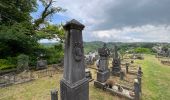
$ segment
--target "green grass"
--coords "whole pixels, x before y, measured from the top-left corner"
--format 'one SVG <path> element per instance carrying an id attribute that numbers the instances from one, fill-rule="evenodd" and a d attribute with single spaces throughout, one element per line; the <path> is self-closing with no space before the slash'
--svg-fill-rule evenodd
<path id="1" fill-rule="evenodd" d="M 144 60 L 137 60 L 135 61 L 135 65 L 141 65 L 142 69 L 144 73 L 142 83 L 142 96 L 143 100 L 169 100 L 170 96 L 170 66 L 163 65 L 152 55 L 146 55 Z M 0 100 L 50 100 L 50 90 L 55 88 L 59 90 L 60 92 L 59 87 L 60 87 L 59 82 L 62 77 L 62 74 L 58 74 L 52 77 L 45 77 L 28 83 L 10 86 L 10 87 L 0 89 Z M 103 92 L 102 90 L 98 89 L 93 86 L 93 82 L 90 83 L 89 91 L 90 89 L 89 94 L 90 100 L 122 100 L 124 99 L 120 99 L 116 96 L 114 96 L 107 92 Z M 96 77 L 95 71 L 92 71 L 93 75 L 93 77 Z"/>
<path id="2" fill-rule="evenodd" d="M 144 60 L 139 60 L 135 62 L 139 64 L 143 67 L 142 68 L 144 73 L 143 78 L 142 86 L 143 94 L 142 96 L 143 100 L 169 100 L 170 96 L 170 66 L 163 65 L 152 55 L 147 55 Z"/>

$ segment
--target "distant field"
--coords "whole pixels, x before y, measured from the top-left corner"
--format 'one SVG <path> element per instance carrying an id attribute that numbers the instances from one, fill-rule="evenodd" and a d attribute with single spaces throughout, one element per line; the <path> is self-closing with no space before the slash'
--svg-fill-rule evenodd
<path id="1" fill-rule="evenodd" d="M 146 55 L 144 60 L 136 60 L 135 63 L 140 64 L 142 68 L 144 73 L 142 85 L 142 92 L 143 92 L 142 96 L 143 100 L 169 100 L 170 96 L 170 66 L 166 66 L 161 64 L 154 56 L 150 55 Z M 62 77 L 62 74 L 58 74 L 52 77 L 45 77 L 28 83 L 17 85 L 12 86 L 5 88 L 0 89 L 0 100 L 50 100 L 50 90 L 55 88 L 58 89 L 59 89 L 59 81 Z M 113 96 L 109 93 L 106 93 L 99 89 L 97 89 L 93 86 L 93 82 L 91 82 L 90 85 L 90 89 L 89 94 L 90 100 L 121 100 L 117 98 L 119 97 Z M 95 78 L 95 72 L 93 69 L 93 75 Z"/>

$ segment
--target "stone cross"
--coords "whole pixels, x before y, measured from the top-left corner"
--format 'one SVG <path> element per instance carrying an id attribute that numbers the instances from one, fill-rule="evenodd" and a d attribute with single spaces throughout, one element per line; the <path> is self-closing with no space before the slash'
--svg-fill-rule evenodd
<path id="1" fill-rule="evenodd" d="M 66 25 L 64 25 L 64 28 L 66 32 L 65 46 L 64 55 L 64 71 L 63 78 L 60 82 L 61 98 L 61 100 L 89 100 L 89 84 L 88 79 L 85 78 L 85 73 L 84 58 L 83 41 L 82 34 L 82 30 L 83 30 L 85 26 L 81 24 L 81 23 L 74 19 L 66 23 Z"/>

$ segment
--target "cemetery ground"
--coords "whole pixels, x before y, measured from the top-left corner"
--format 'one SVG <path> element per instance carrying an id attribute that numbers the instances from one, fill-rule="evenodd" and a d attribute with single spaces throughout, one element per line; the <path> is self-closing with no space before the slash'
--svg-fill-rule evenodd
<path id="1" fill-rule="evenodd" d="M 145 55 L 145 59 L 143 60 L 135 60 L 135 65 L 141 65 L 143 73 L 144 73 L 142 79 L 142 99 L 145 100 L 169 100 L 170 96 L 170 66 L 168 66 L 161 64 L 161 62 L 153 55 Z M 60 73 L 53 75 L 53 77 L 49 77 L 49 76 L 41 78 L 38 79 L 30 82 L 11 86 L 3 88 L 0 88 L 0 100 L 50 100 L 50 90 L 53 89 L 58 89 L 60 92 L 59 87 L 61 77 L 62 79 L 62 74 Z M 118 97 L 111 94 L 100 89 L 94 88 L 93 81 L 91 82 L 90 83 L 89 96 L 90 100 L 123 100 Z M 91 68 L 93 78 L 97 77 L 96 76 L 96 70 L 92 69 Z M 60 100 L 60 95 L 59 98 Z"/>

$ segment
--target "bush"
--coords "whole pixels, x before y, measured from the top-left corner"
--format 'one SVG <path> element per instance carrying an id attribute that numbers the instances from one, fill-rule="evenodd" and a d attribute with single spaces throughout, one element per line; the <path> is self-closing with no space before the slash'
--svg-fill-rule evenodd
<path id="1" fill-rule="evenodd" d="M 14 68 L 16 68 L 16 65 L 11 63 L 8 59 L 0 59 L 0 70 L 4 70 Z M 10 60 L 11 60 L 11 59 L 10 58 Z"/>
<path id="2" fill-rule="evenodd" d="M 139 48 L 135 48 L 134 51 L 136 53 L 143 53 L 150 54 L 152 52 L 151 49 L 147 48 L 137 47 Z"/>
<path id="3" fill-rule="evenodd" d="M 28 66 L 29 62 L 29 56 L 28 56 L 24 54 L 20 54 L 17 58 L 17 66 L 18 70 L 23 69 L 27 69 L 28 71 L 29 68 L 29 64 Z"/>
<path id="4" fill-rule="evenodd" d="M 48 64 L 55 64 L 61 62 L 62 58 L 63 60 L 64 55 L 63 48 L 62 50 L 62 45 L 61 44 L 57 44 L 59 45 L 54 45 L 56 46 L 52 47 L 46 49 L 48 53 L 46 54 L 46 58 L 48 62 Z"/>

